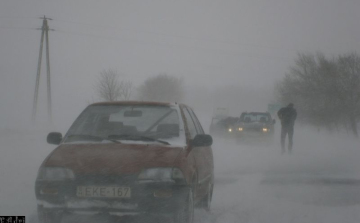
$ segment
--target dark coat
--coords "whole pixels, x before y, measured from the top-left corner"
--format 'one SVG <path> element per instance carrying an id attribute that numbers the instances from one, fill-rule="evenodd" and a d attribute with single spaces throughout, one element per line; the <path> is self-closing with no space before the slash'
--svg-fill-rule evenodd
<path id="1" fill-rule="evenodd" d="M 287 106 L 289 107 L 284 107 L 279 110 L 278 113 L 277 113 L 282 125 L 283 126 L 287 126 L 291 127 L 294 126 L 294 123 L 296 119 L 297 115 L 297 114 L 296 110 L 292 107 Z"/>

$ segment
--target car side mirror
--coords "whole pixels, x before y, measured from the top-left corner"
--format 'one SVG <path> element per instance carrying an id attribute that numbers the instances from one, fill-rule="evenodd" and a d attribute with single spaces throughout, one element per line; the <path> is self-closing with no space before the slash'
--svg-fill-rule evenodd
<path id="1" fill-rule="evenodd" d="M 197 134 L 193 140 L 191 140 L 191 146 L 196 147 L 202 147 L 211 146 L 213 142 L 213 140 L 211 136 L 212 135 L 204 134 L 198 134 L 198 136 Z"/>
<path id="2" fill-rule="evenodd" d="M 52 132 L 48 134 L 47 138 L 47 142 L 50 144 L 59 145 L 62 140 L 62 134 L 58 132 Z"/>
<path id="3" fill-rule="evenodd" d="M 272 124 L 275 124 L 276 122 L 275 118 L 274 120 L 273 118 Z"/>

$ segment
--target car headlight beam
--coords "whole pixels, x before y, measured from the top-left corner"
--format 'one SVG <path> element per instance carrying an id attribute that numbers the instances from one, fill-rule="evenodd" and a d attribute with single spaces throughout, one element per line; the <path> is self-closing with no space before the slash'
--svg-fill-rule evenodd
<path id="1" fill-rule="evenodd" d="M 263 128 L 262 131 L 264 132 L 268 132 L 270 130 L 266 128 Z"/>

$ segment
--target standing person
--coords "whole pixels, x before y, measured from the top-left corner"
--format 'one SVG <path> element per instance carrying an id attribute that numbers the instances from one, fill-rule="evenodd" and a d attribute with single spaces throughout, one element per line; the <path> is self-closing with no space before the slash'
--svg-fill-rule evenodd
<path id="1" fill-rule="evenodd" d="M 293 142 L 294 124 L 297 116 L 297 113 L 292 102 L 286 107 L 284 107 L 279 110 L 277 114 L 281 122 L 281 145 L 282 153 L 286 152 L 285 151 L 285 140 L 287 134 L 288 136 L 288 152 L 291 153 L 293 144 Z"/>

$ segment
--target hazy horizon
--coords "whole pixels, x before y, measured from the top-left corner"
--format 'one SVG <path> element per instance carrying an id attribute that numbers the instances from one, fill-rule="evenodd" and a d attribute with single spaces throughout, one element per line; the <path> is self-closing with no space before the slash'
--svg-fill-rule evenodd
<path id="1" fill-rule="evenodd" d="M 158 0 L 147 1 L 135 0 L 61 0 L 1 0 L 0 5 L 0 179 L 0 215 L 26 215 L 28 223 L 37 223 L 37 205 L 34 190 L 34 185 L 39 167 L 43 161 L 56 147 L 45 142 L 49 131 L 57 131 L 65 134 L 72 123 L 86 106 L 100 100 L 94 86 L 102 70 L 110 69 L 118 71 L 120 80 L 131 81 L 134 87 L 131 100 L 136 100 L 139 87 L 149 78 L 161 74 L 166 74 L 183 80 L 184 95 L 182 101 L 193 108 L 204 129 L 208 133 L 214 109 L 221 106 L 229 109 L 229 115 L 236 116 L 245 111 L 266 111 L 268 103 L 278 103 L 274 92 L 275 84 L 284 78 L 301 53 L 313 55 L 320 53 L 331 59 L 349 53 L 360 53 L 360 28 L 360 0 L 303 0 L 299 1 L 277 0 L 188 0 L 180 1 Z M 265 142 L 257 140 L 251 143 L 238 143 L 235 138 L 213 136 L 214 142 L 215 181 L 214 194 L 211 213 L 196 209 L 194 223 L 290 223 L 351 223 L 360 222 L 360 166 L 358 161 L 360 156 L 360 141 L 354 137 L 345 117 L 340 122 L 335 122 L 333 131 L 303 124 L 299 120 L 295 122 L 294 147 L 293 154 L 280 154 L 280 122 L 276 121 L 273 141 Z M 43 53 L 37 114 L 35 123 L 31 119 L 38 60 L 42 18 L 47 16 L 50 28 L 56 30 L 49 32 L 52 105 L 53 117 L 52 122 L 48 122 L 47 114 L 45 50 Z M 89 217 L 86 222 L 112 222 L 99 216 L 100 220 Z"/>

